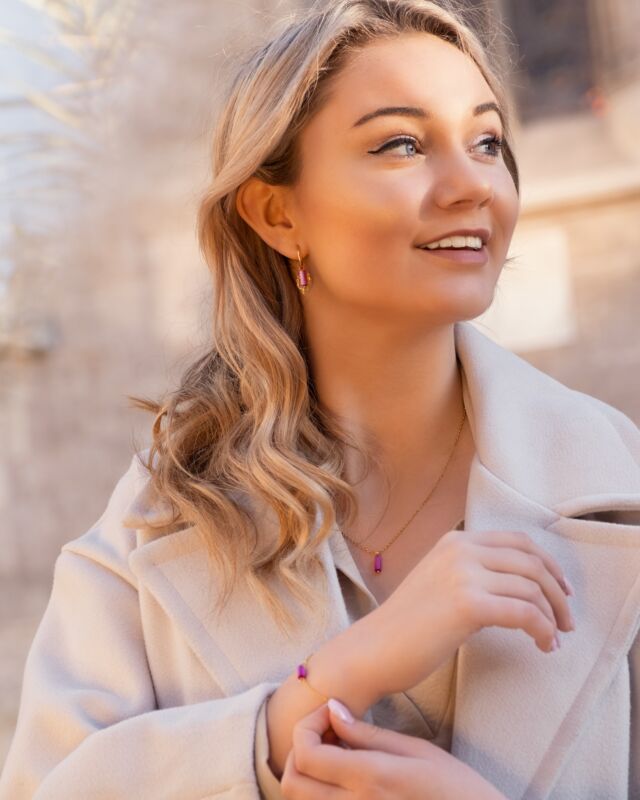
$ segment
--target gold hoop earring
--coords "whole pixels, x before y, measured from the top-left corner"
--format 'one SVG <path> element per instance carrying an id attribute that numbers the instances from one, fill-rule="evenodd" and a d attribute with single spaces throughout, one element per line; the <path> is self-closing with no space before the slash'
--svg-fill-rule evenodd
<path id="1" fill-rule="evenodd" d="M 296 285 L 300 292 L 304 295 L 310 287 L 312 282 L 312 275 L 304 268 L 299 247 L 297 247 L 297 257 L 299 264 L 299 266 L 296 277 Z"/>

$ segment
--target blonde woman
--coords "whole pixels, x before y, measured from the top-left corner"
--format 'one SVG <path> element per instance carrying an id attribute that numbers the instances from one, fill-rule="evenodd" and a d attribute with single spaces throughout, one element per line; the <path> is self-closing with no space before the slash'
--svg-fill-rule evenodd
<path id="1" fill-rule="evenodd" d="M 241 65 L 223 108 L 213 142 L 213 179 L 198 216 L 201 244 L 215 279 L 214 348 L 196 361 L 163 402 L 137 401 L 156 414 L 151 448 L 135 454 L 96 525 L 61 549 L 48 606 L 27 658 L 18 725 L 0 783 L 1 800 L 91 798 L 243 798 L 454 800 L 640 797 L 638 703 L 640 591 L 640 434 L 623 412 L 552 379 L 496 343 L 471 323 L 492 301 L 518 214 L 518 174 L 511 144 L 509 105 L 494 59 L 456 10 L 428 0 L 331 0 L 285 25 Z"/>

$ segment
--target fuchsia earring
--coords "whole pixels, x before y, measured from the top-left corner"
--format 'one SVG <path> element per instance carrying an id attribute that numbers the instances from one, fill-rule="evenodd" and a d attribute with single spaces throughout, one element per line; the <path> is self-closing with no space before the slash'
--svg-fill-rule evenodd
<path id="1" fill-rule="evenodd" d="M 308 271 L 304 269 L 299 247 L 297 247 L 297 255 L 299 266 L 296 277 L 296 284 L 301 293 L 305 294 L 311 286 L 312 280 L 312 276 Z"/>

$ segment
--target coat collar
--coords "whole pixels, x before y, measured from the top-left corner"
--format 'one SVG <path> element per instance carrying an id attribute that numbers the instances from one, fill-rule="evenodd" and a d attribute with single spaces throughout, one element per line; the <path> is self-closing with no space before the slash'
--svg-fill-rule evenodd
<path id="1" fill-rule="evenodd" d="M 482 772 L 510 796 L 539 800 L 548 796 L 589 714 L 625 659 L 640 627 L 640 432 L 624 414 L 590 396 L 567 387 L 499 345 L 467 321 L 454 325 L 455 346 L 462 369 L 464 399 L 476 449 L 470 472 L 465 511 L 465 529 L 521 529 L 557 560 L 577 590 L 571 601 L 577 630 L 562 636 L 562 648 L 552 654 L 543 654 L 523 631 L 487 627 L 469 639 L 459 650 L 452 753 Z M 138 529 L 139 545 L 128 560 L 141 585 L 153 594 L 225 693 L 235 693 L 266 678 L 284 680 L 298 661 L 349 625 L 336 569 L 361 582 L 346 544 L 336 528 L 319 553 L 328 576 L 332 600 L 328 617 L 293 641 L 281 635 L 267 611 L 248 599 L 247 592 L 235 592 L 220 620 L 209 615 L 210 596 L 202 589 L 213 586 L 194 526 L 154 539 L 145 528 L 145 518 L 161 518 L 167 511 L 145 488 L 132 500 L 124 524 Z M 631 522 L 611 522 L 620 511 L 631 515 Z M 251 641 L 259 658 L 247 659 L 247 641 Z M 598 518 L 598 513 L 609 511 L 615 515 Z"/>

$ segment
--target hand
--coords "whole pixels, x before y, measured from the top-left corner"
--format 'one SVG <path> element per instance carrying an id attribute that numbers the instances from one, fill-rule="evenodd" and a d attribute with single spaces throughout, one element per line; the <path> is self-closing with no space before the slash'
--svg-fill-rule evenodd
<path id="1" fill-rule="evenodd" d="M 453 655 L 460 645 L 474 633 L 487 626 L 521 629 L 532 637 L 543 653 L 551 650 L 558 629 L 565 631 L 574 630 L 566 595 L 572 593 L 557 562 L 522 531 L 468 531 L 450 530 L 436 544 L 416 565 L 391 595 L 369 615 L 376 658 L 376 676 L 381 696 L 410 689 L 428 676 Z"/>
<path id="2" fill-rule="evenodd" d="M 458 800 L 471 797 L 475 800 L 508 800 L 498 790 L 470 767 L 440 748 L 424 740 L 381 728 L 358 719 L 350 724 L 343 721 L 324 704 L 296 723 L 293 732 L 293 747 L 287 758 L 281 781 L 282 795 L 287 800 Z M 322 743 L 332 737 L 339 745 Z"/>

